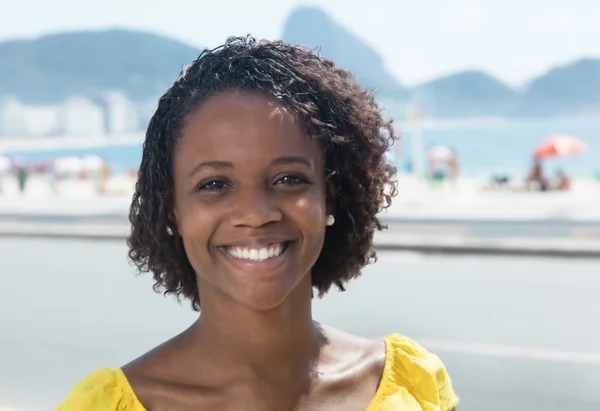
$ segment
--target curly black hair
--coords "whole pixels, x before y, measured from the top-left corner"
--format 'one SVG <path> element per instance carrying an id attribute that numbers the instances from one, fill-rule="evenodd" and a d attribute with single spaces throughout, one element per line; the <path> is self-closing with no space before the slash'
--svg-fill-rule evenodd
<path id="1" fill-rule="evenodd" d="M 182 239 L 176 233 L 173 216 L 173 153 L 187 116 L 208 98 L 226 90 L 265 93 L 276 97 L 302 121 L 307 135 L 323 141 L 326 173 L 335 185 L 335 210 L 336 224 L 327 230 L 322 251 L 311 271 L 312 285 L 322 297 L 334 283 L 342 292 L 346 282 L 359 276 L 362 268 L 377 258 L 372 248 L 374 232 L 385 227 L 377 215 L 390 205 L 392 197 L 396 194 L 395 168 L 386 161 L 386 152 L 395 139 L 391 120 L 385 120 L 372 92 L 361 87 L 350 72 L 338 67 L 330 60 L 307 48 L 287 44 L 281 41 L 258 41 L 250 36 L 229 38 L 225 44 L 212 50 L 205 49 L 198 58 L 185 67 L 175 82 L 159 100 L 158 106 L 149 123 L 143 147 L 143 154 L 129 215 L 132 231 L 127 241 L 130 259 L 140 271 L 153 273 L 155 290 L 190 299 L 194 310 L 200 311 L 200 303 L 196 275 L 186 255 Z"/>

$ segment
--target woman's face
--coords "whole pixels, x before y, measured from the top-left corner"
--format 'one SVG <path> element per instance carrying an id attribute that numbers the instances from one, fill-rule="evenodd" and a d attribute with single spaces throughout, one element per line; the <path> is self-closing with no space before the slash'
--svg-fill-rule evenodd
<path id="1" fill-rule="evenodd" d="M 210 98 L 188 117 L 174 155 L 174 212 L 178 233 L 182 238 L 188 258 L 197 274 L 202 301 L 211 293 L 218 293 L 253 310 L 268 310 L 279 306 L 303 279 L 311 282 L 306 277 L 321 252 L 326 228 L 327 203 L 325 175 L 321 145 L 306 135 L 296 117 L 274 98 L 261 94 L 230 91 Z"/>

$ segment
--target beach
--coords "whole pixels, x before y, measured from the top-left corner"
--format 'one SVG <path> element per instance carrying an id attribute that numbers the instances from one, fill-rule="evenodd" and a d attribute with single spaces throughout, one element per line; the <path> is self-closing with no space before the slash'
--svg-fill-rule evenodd
<path id="1" fill-rule="evenodd" d="M 523 213 L 532 212 L 526 208 L 539 208 L 539 205 L 547 204 L 584 205 L 600 201 L 600 182 L 592 179 L 578 179 L 574 181 L 571 190 L 567 192 L 552 192 L 524 191 L 522 182 L 516 182 L 513 189 L 491 188 L 489 180 L 472 177 L 462 177 L 455 182 L 447 181 L 442 184 L 432 184 L 423 178 L 405 174 L 400 174 L 396 177 L 398 192 L 389 211 L 392 214 L 401 209 L 406 210 L 418 201 L 432 204 L 436 203 L 453 213 L 457 213 L 462 209 L 466 213 L 472 213 L 468 206 L 481 208 L 481 213 L 486 213 L 485 206 L 499 202 L 512 205 L 507 212 L 521 208 Z M 98 194 L 99 180 L 96 178 L 77 178 L 57 179 L 50 175 L 33 175 L 28 179 L 25 192 L 21 194 L 16 178 L 9 176 L 0 177 L 0 201 L 7 203 L 21 204 L 26 208 L 38 200 L 59 201 L 68 208 L 68 204 L 80 200 L 121 202 L 126 205 L 131 199 L 136 179 L 135 175 L 119 174 L 106 180 L 106 189 L 104 194 Z M 421 213 L 428 214 L 431 210 L 427 209 Z M 597 213 L 589 215 L 600 215 L 600 209 Z"/>

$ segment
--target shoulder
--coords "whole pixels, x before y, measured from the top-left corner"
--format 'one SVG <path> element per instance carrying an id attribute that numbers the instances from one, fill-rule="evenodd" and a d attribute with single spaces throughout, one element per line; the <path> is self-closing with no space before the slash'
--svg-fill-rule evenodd
<path id="1" fill-rule="evenodd" d="M 122 371 L 118 368 L 102 368 L 89 375 L 76 384 L 63 402 L 57 409 L 57 411 L 81 411 L 79 410 L 116 411 L 124 410 L 131 411 L 145 411 L 140 402 L 138 401 Z"/>
<path id="2" fill-rule="evenodd" d="M 380 387 L 384 391 L 388 391 L 391 396 L 401 389 L 409 392 L 426 411 L 452 411 L 460 400 L 453 389 L 451 380 L 445 366 L 438 356 L 430 352 L 413 340 L 400 334 L 391 334 L 384 339 L 386 346 L 386 362 Z"/>

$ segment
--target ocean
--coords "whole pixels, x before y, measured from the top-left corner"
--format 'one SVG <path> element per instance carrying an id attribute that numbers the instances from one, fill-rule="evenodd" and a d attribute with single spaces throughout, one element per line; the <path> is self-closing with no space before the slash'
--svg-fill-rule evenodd
<path id="1" fill-rule="evenodd" d="M 583 117 L 579 118 L 488 120 L 471 120 L 424 122 L 421 127 L 422 147 L 426 148 L 432 145 L 445 145 L 455 149 L 459 158 L 461 175 L 469 177 L 486 178 L 499 174 L 508 175 L 517 179 L 526 175 L 531 165 L 531 154 L 537 145 L 547 136 L 559 133 L 567 133 L 579 137 L 588 144 L 589 151 L 588 155 L 573 158 L 551 159 L 546 161 L 546 172 L 550 174 L 561 168 L 569 175 L 580 178 L 593 178 L 600 170 L 600 118 Z M 26 160 L 35 161 L 67 156 L 97 155 L 112 165 L 113 170 L 120 172 L 137 168 L 140 162 L 142 151 L 141 143 L 126 145 L 108 145 L 101 147 L 87 147 L 18 151 L 9 152 L 4 154 L 20 156 Z M 411 157 L 412 132 L 410 124 L 400 124 L 397 128 L 402 137 L 402 141 L 396 144 L 392 150 L 394 160 L 401 171 L 406 169 Z"/>

